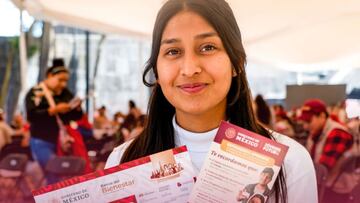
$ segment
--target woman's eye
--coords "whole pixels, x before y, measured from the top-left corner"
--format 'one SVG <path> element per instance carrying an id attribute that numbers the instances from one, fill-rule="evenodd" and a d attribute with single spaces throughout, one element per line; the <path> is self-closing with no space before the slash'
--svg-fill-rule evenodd
<path id="1" fill-rule="evenodd" d="M 171 49 L 167 51 L 166 54 L 167 55 L 172 56 L 177 55 L 181 52 L 179 50 L 175 49 Z"/>
<path id="2" fill-rule="evenodd" d="M 216 47 L 212 45 L 206 45 L 202 47 L 201 50 L 203 52 L 211 51 L 216 49 Z"/>

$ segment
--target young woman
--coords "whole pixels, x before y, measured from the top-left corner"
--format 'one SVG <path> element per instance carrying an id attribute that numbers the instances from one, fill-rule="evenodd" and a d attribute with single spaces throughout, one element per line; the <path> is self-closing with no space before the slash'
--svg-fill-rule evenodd
<path id="1" fill-rule="evenodd" d="M 311 159 L 306 150 L 294 141 L 284 136 L 269 131 L 257 123 L 253 111 L 245 70 L 246 56 L 242 44 L 240 32 L 234 16 L 230 7 L 224 0 L 170 0 L 165 3 L 158 14 L 154 28 L 151 55 L 145 69 L 143 77 L 146 85 L 154 87 L 148 110 L 148 121 L 142 134 L 132 141 L 127 142 L 114 149 L 107 162 L 106 168 L 110 167 L 177 146 L 186 145 L 193 162 L 195 170 L 200 170 L 221 120 L 224 120 L 280 142 L 290 147 L 281 171 L 275 182 L 274 188 L 270 196 L 270 202 L 306 202 L 313 203 L 317 202 L 317 194 L 315 174 Z M 147 73 L 155 75 L 156 80 L 153 85 L 145 81 Z"/>
<path id="2" fill-rule="evenodd" d="M 31 136 L 30 141 L 30 146 L 32 153 L 34 159 L 39 162 L 39 163 L 43 170 L 51 157 L 55 155 L 59 132 L 59 127 L 55 117 L 58 115 L 64 124 L 68 124 L 71 120 L 79 120 L 82 116 L 82 111 L 78 102 L 78 108 L 72 108 L 69 103 L 73 98 L 73 94 L 66 88 L 69 77 L 69 71 L 63 66 L 54 65 L 48 69 L 46 73 L 46 79 L 38 85 L 30 89 L 26 96 L 26 102 L 27 118 L 30 123 L 30 132 Z M 45 85 L 48 90 L 52 93 L 56 106 L 52 108 L 45 96 L 44 90 L 42 85 Z M 48 176 L 47 178 L 48 184 L 53 183 L 57 181 L 56 177 Z"/>

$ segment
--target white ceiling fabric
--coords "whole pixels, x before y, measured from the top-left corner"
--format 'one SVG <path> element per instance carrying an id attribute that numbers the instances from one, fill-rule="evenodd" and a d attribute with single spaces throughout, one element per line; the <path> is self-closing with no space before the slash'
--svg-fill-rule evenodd
<path id="1" fill-rule="evenodd" d="M 258 0 L 228 0 L 234 12 L 241 30 L 245 47 L 249 60 L 289 70 L 339 69 L 345 67 L 360 68 L 360 0 L 341 1 L 337 0 L 274 0 L 270 1 Z M 156 15 L 164 0 L 30 0 L 11 0 L 18 6 L 26 10 L 36 18 L 67 25 L 74 26 L 104 33 L 118 33 L 150 38 Z"/>

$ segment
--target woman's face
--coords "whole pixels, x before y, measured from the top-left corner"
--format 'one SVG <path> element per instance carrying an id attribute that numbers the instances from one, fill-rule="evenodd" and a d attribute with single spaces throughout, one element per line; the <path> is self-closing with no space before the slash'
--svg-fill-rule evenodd
<path id="1" fill-rule="evenodd" d="M 67 85 L 67 83 L 69 79 L 69 74 L 65 72 L 63 72 L 53 75 L 52 74 L 48 75 L 47 79 L 47 83 L 46 83 L 51 90 L 56 94 L 60 94 Z"/>
<path id="2" fill-rule="evenodd" d="M 221 40 L 214 28 L 203 18 L 194 12 L 185 11 L 179 13 L 170 19 L 164 30 L 162 37 L 159 54 L 157 61 L 158 82 L 166 98 L 175 108 L 177 114 L 198 115 L 203 115 L 207 113 L 220 113 L 225 114 L 226 104 L 226 97 L 231 85 L 232 73 L 232 67 L 230 59 L 225 50 Z"/>

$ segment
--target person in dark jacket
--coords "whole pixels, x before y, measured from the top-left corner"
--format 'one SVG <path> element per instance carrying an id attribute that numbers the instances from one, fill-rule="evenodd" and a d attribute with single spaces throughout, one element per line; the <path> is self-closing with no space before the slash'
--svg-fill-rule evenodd
<path id="1" fill-rule="evenodd" d="M 30 89 L 26 96 L 26 106 L 27 118 L 30 123 L 30 135 L 31 133 L 30 145 L 32 153 L 34 159 L 39 162 L 40 166 L 45 169 L 47 163 L 51 157 L 55 155 L 59 132 L 59 127 L 56 118 L 57 114 L 64 124 L 68 124 L 72 120 L 77 120 L 81 118 L 83 113 L 80 106 L 80 102 L 75 103 L 70 101 L 74 98 L 73 94 L 66 88 L 69 77 L 69 72 L 67 68 L 65 68 L 61 60 L 53 60 L 53 66 L 48 69 L 46 73 L 46 79 L 39 84 Z M 55 104 L 52 108 L 45 96 L 44 89 L 44 85 L 49 90 L 53 97 Z M 56 178 L 51 177 L 47 177 L 48 184 L 56 182 Z"/>

